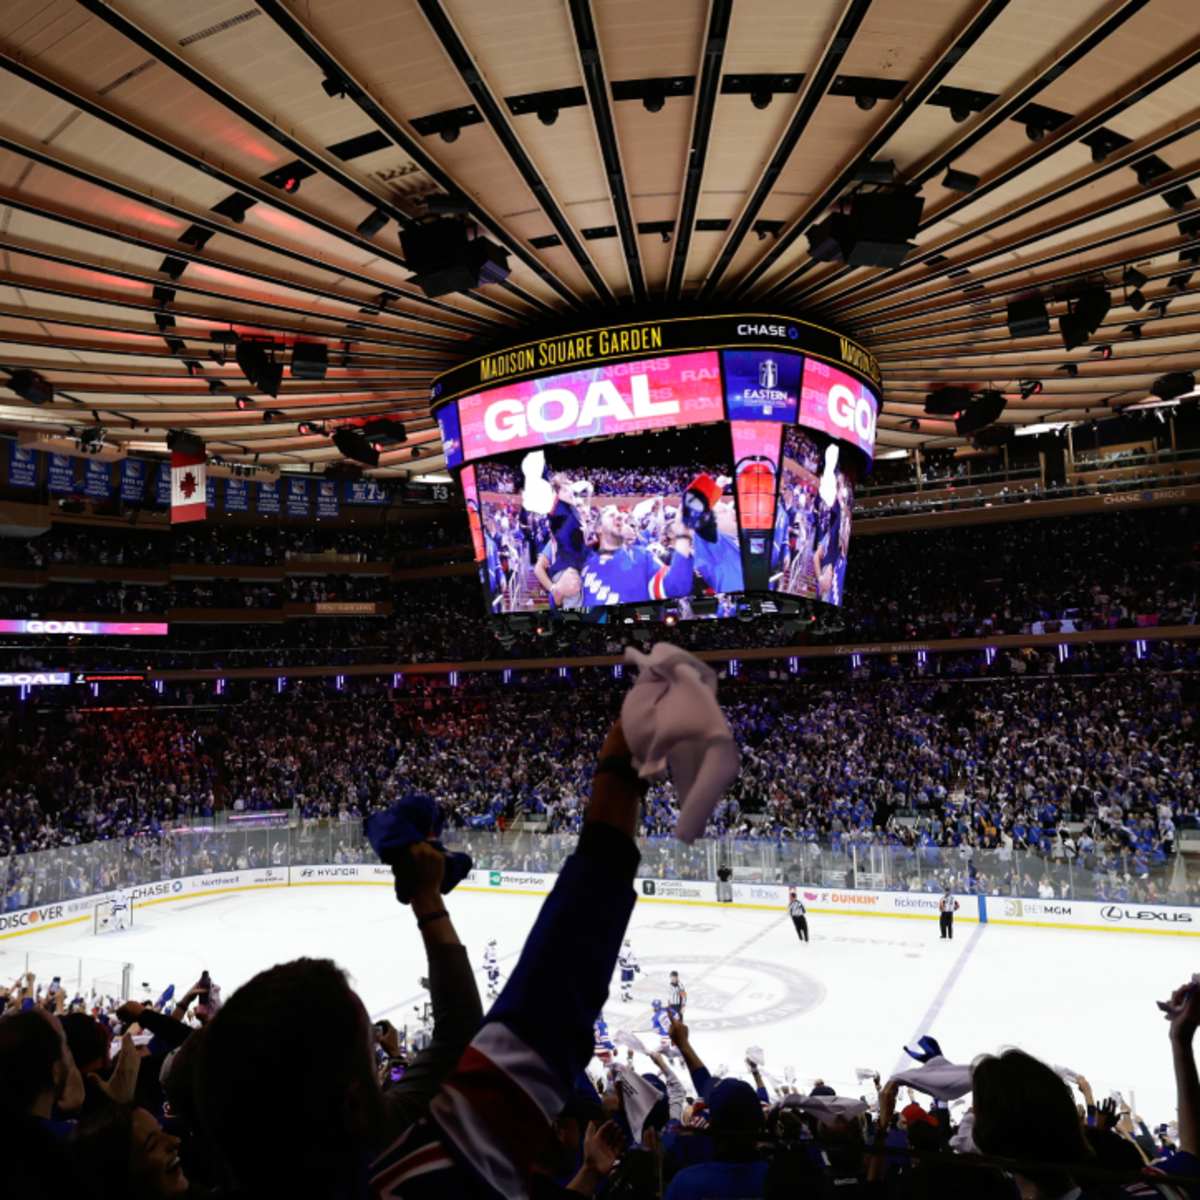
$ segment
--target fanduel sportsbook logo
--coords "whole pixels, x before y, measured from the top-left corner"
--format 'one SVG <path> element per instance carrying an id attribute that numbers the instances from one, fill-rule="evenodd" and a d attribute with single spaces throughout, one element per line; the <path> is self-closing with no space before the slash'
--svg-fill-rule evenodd
<path id="1" fill-rule="evenodd" d="M 621 392 L 617 380 L 603 379 L 590 382 L 582 399 L 567 387 L 549 388 L 526 400 L 508 398 L 495 401 L 485 410 L 483 421 L 485 433 L 489 440 L 500 443 L 526 437 L 531 433 L 548 436 L 574 429 L 586 430 L 606 418 L 619 425 L 633 420 L 680 414 L 679 402 L 675 399 L 654 400 L 651 395 L 649 377 L 645 374 L 636 374 L 623 381 L 628 385 L 628 396 Z"/>

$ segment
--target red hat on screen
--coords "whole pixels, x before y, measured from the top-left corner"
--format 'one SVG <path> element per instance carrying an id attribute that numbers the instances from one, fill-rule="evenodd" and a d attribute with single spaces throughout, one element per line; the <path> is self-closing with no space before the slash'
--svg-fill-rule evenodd
<path id="1" fill-rule="evenodd" d="M 724 490 L 711 475 L 701 474 L 694 479 L 688 486 L 687 491 L 699 494 L 706 502 L 709 509 L 714 509 Z"/>

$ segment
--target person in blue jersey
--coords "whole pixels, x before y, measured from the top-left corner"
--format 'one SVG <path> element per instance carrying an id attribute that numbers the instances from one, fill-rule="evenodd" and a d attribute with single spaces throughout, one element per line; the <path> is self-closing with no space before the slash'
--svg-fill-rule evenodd
<path id="1" fill-rule="evenodd" d="M 815 510 L 813 568 L 817 581 L 819 599 L 837 605 L 841 602 L 850 528 L 850 504 L 849 491 L 844 475 L 838 477 L 836 489 L 831 502 L 826 504 L 824 494 Z"/>
<path id="2" fill-rule="evenodd" d="M 716 593 L 740 592 L 745 589 L 740 544 L 737 536 L 735 519 L 732 529 L 722 528 L 718 518 L 718 506 L 724 491 L 723 482 L 703 472 L 692 480 L 682 497 L 680 519 L 683 527 L 692 534 L 692 550 L 696 571 L 710 590 Z"/>
<path id="3" fill-rule="evenodd" d="M 613 1062 L 615 1051 L 615 1045 L 609 1033 L 607 1023 L 601 1015 L 594 1021 L 594 1055 L 606 1067 Z"/>
<path id="4" fill-rule="evenodd" d="M 653 1031 L 659 1036 L 660 1040 L 659 1052 L 667 1057 L 676 1054 L 674 1045 L 671 1040 L 670 1033 L 671 1014 L 660 999 L 656 998 L 652 1002 L 652 1011 L 651 1023 Z"/>
<path id="5" fill-rule="evenodd" d="M 630 529 L 628 516 L 615 505 L 609 505 L 601 513 L 598 528 L 598 546 L 587 555 L 582 576 L 583 605 L 589 607 L 682 597 L 691 594 L 693 578 L 692 540 L 684 531 L 675 540 L 668 562 L 664 565 L 643 547 L 629 544 L 628 538 Z"/>

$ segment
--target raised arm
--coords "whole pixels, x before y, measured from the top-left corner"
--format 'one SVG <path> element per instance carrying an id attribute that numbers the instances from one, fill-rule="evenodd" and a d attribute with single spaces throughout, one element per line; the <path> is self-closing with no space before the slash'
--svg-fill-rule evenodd
<path id="1" fill-rule="evenodd" d="M 1168 1001 L 1158 1003 L 1169 1023 L 1169 1033 L 1177 1091 L 1177 1113 L 1180 1149 L 1195 1156 L 1200 1152 L 1200 1083 L 1192 1047 L 1196 1027 L 1200 1022 L 1200 984 L 1194 979 L 1175 990 Z"/>
<path id="2" fill-rule="evenodd" d="M 441 893 L 445 862 L 443 854 L 423 842 L 409 848 L 415 881 L 411 908 L 424 942 L 428 965 L 428 977 L 433 1016 L 432 1043 L 412 1061 L 403 1079 L 388 1089 L 385 1096 L 389 1124 L 412 1122 L 425 1113 L 436 1090 L 453 1067 L 482 1020 L 482 1007 L 472 968 L 445 906 L 445 898 Z"/>
<path id="3" fill-rule="evenodd" d="M 670 1024 L 670 1037 L 672 1042 L 680 1052 L 689 1071 L 697 1096 L 706 1100 L 712 1085 L 712 1078 L 705 1065 L 690 1044 L 688 1026 L 674 1018 Z"/>

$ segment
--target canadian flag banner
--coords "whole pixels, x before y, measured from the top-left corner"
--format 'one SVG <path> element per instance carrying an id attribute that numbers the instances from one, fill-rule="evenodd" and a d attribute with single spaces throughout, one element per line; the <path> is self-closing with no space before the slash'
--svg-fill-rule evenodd
<path id="1" fill-rule="evenodd" d="M 206 505 L 205 457 L 203 452 L 184 452 L 174 451 L 171 456 L 171 524 L 206 519 Z"/>

